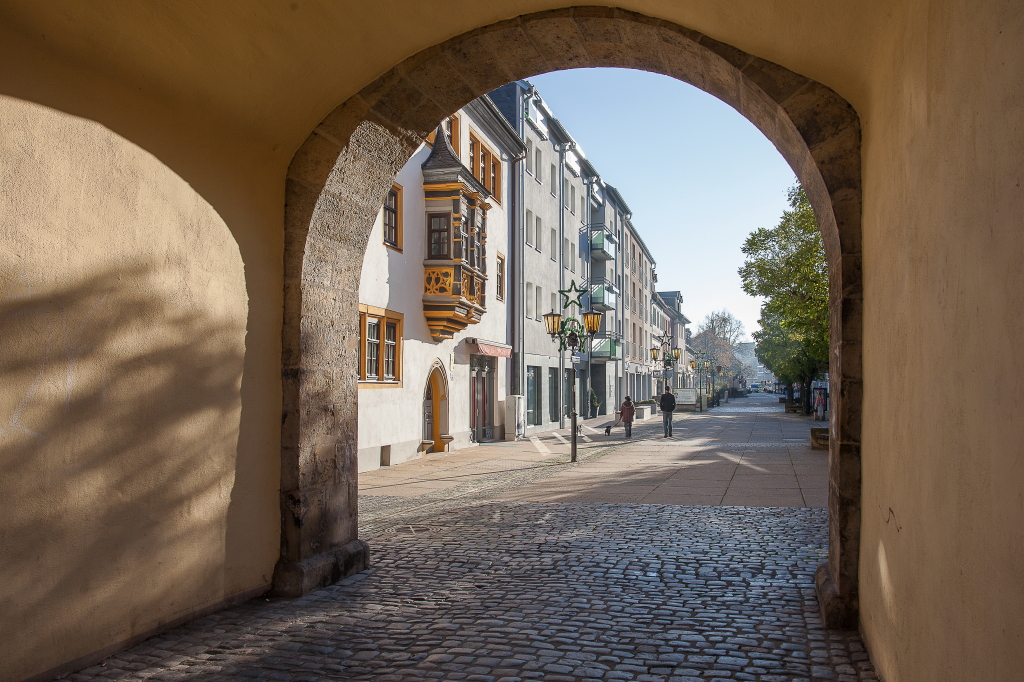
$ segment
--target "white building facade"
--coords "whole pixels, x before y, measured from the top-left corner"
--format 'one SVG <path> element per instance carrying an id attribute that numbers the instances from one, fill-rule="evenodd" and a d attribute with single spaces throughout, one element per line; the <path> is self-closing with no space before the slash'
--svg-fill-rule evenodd
<path id="1" fill-rule="evenodd" d="M 504 438 L 504 404 L 509 387 L 509 235 L 515 213 L 510 206 L 514 169 L 526 148 L 489 99 L 481 97 L 447 120 L 401 169 L 372 230 L 364 258 L 359 293 L 359 471 L 365 471 L 414 459 L 426 453 L 466 447 L 476 442 Z"/>

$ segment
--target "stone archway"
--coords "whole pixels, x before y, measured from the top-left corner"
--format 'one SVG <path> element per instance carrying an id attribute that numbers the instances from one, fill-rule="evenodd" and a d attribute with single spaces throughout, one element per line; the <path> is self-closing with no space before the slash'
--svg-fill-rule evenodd
<path id="1" fill-rule="evenodd" d="M 577 7 L 526 15 L 471 31 L 411 56 L 331 112 L 314 130 L 294 156 L 287 175 L 285 238 L 285 304 L 283 337 L 282 552 L 274 583 L 281 594 L 299 594 L 366 565 L 366 546 L 356 539 L 356 361 L 359 268 L 371 226 L 395 174 L 439 121 L 480 96 L 510 81 L 556 70 L 586 67 L 624 67 L 656 72 L 685 81 L 727 102 L 757 126 L 775 145 L 801 181 L 818 216 L 830 269 L 832 421 L 831 426 L 829 560 L 818 571 L 817 587 L 825 621 L 831 627 L 852 627 L 856 622 L 860 519 L 861 309 L 861 171 L 859 118 L 850 104 L 826 86 L 685 27 L 624 10 L 600 7 Z"/>

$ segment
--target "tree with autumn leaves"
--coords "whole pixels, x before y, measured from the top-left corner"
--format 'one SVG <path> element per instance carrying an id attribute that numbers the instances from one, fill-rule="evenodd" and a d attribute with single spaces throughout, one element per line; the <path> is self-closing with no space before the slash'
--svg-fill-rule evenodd
<path id="1" fill-rule="evenodd" d="M 757 228 L 747 239 L 742 249 L 746 259 L 739 271 L 745 293 L 767 299 L 761 308 L 760 330 L 754 333 L 759 360 L 783 382 L 802 384 L 805 413 L 810 413 L 810 384 L 828 371 L 829 347 L 828 271 L 823 246 L 815 215 L 801 186 L 796 185 L 788 191 L 790 210 L 785 211 L 779 224 L 772 228 Z"/>

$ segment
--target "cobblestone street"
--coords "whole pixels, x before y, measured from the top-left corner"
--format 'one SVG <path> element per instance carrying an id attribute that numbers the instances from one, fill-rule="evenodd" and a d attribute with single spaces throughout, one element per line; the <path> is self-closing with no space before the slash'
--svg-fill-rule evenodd
<path id="1" fill-rule="evenodd" d="M 372 545 L 373 567 L 338 584 L 294 600 L 259 599 L 204 617 L 66 678 L 77 680 L 134 679 L 206 681 L 257 679 L 308 682 L 323 680 L 477 680 L 481 682 L 619 680 L 678 682 L 750 680 L 757 682 L 863 681 L 876 679 L 857 633 L 823 630 L 814 597 L 813 572 L 827 553 L 827 516 L 821 496 L 824 454 L 806 449 L 807 419 L 780 413 L 773 396 L 758 396 L 678 420 L 676 439 L 660 439 L 661 423 L 638 424 L 632 442 L 591 427 L 579 464 L 567 465 L 556 435 L 511 446 L 484 446 L 432 460 L 447 468 L 432 468 L 418 461 L 361 477 L 361 535 Z M 729 501 L 730 490 L 755 500 L 764 495 L 790 503 L 767 506 Z M 699 506 L 684 500 L 696 486 L 715 499 Z M 621 500 L 622 494 L 641 499 L 657 494 L 666 498 L 659 503 Z M 563 478 L 575 474 L 576 492 Z M 668 503 L 671 494 L 680 495 L 684 503 Z"/>

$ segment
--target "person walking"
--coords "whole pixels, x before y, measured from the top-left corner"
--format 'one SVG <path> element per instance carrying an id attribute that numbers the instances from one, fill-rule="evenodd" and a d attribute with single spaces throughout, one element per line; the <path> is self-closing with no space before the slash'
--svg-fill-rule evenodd
<path id="1" fill-rule="evenodd" d="M 620 407 L 620 418 L 624 425 L 626 438 L 631 438 L 631 430 L 635 412 L 635 406 L 630 397 L 626 396 L 624 401 Z"/>
<path id="2" fill-rule="evenodd" d="M 672 414 L 676 406 L 676 399 L 667 385 L 664 394 L 660 397 L 659 405 L 662 412 L 664 432 L 664 437 L 672 437 Z"/>

